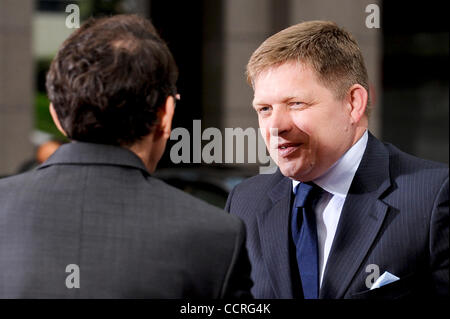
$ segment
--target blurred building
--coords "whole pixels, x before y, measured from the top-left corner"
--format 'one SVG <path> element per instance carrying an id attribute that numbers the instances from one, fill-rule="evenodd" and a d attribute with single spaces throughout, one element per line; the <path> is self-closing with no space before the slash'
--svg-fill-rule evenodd
<path id="1" fill-rule="evenodd" d="M 30 137 L 33 127 L 33 67 L 32 44 L 32 27 L 33 5 L 32 1 L 0 0 L 0 153 L 0 176 L 14 173 L 25 160 L 32 156 L 33 150 Z"/>
<path id="2" fill-rule="evenodd" d="M 252 52 L 269 36 L 288 26 L 302 21 L 320 19 L 333 20 L 354 34 L 363 52 L 369 72 L 374 108 L 370 124 L 371 131 L 380 138 L 418 156 L 448 163 L 448 34 L 445 11 L 431 5 L 417 7 L 412 3 L 365 0 L 205 0 L 188 1 L 168 0 L 84 0 L 76 1 L 42 0 L 0 0 L 0 150 L 0 175 L 12 174 L 33 153 L 35 93 L 43 87 L 42 75 L 35 84 L 33 72 L 36 60 L 52 56 L 62 42 L 73 30 L 65 27 L 66 5 L 73 2 L 79 5 L 83 19 L 91 15 L 136 12 L 150 18 L 173 52 L 180 70 L 179 89 L 182 99 L 177 105 L 174 127 L 184 127 L 192 132 L 193 120 L 202 119 L 202 128 L 215 127 L 220 129 L 258 127 L 256 115 L 251 106 L 253 92 L 245 80 L 245 66 Z M 376 4 L 381 10 L 381 28 L 367 28 L 367 5 Z M 257 173 L 258 164 L 235 165 L 249 173 Z M 175 167 L 166 152 L 160 166 L 166 168 Z M 200 168 L 202 164 L 186 164 L 176 166 Z M 168 143 L 169 149 L 176 141 Z"/>
<path id="3" fill-rule="evenodd" d="M 0 162 L 0 177 L 17 173 L 23 165 L 34 158 L 34 153 L 40 144 L 52 139 L 52 133 L 57 130 L 41 131 L 37 130 L 36 118 L 38 114 L 36 106 L 37 101 L 36 97 L 38 92 L 45 92 L 45 72 L 39 72 L 43 61 L 47 64 L 53 57 L 62 43 L 74 30 L 66 26 L 66 7 L 70 4 L 75 4 L 79 6 L 82 20 L 92 15 L 101 14 L 113 14 L 117 12 L 138 12 L 147 17 L 148 1 L 142 0 L 111 0 L 107 1 L 87 0 L 0 0 L 0 147 L 1 151 Z"/>

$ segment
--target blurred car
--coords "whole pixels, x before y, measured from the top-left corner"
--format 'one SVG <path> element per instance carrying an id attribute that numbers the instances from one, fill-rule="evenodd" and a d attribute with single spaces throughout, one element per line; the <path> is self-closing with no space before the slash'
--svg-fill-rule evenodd
<path id="1" fill-rule="evenodd" d="M 197 168 L 167 168 L 157 169 L 153 175 L 171 185 L 211 204 L 223 209 L 225 206 L 228 195 L 234 187 L 245 179 L 253 175 L 249 172 L 245 170 L 230 168 L 203 167 Z"/>

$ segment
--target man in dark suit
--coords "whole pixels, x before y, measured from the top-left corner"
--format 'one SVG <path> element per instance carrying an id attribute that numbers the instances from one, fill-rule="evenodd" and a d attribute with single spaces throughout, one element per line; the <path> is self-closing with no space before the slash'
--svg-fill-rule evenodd
<path id="1" fill-rule="evenodd" d="M 255 91 L 253 103 L 269 151 L 279 168 L 275 174 L 255 176 L 237 186 L 229 196 L 226 209 L 244 220 L 247 230 L 247 246 L 252 264 L 253 293 L 256 298 L 392 298 L 449 296 L 449 203 L 448 166 L 416 158 L 378 140 L 367 130 L 369 112 L 368 79 L 361 52 L 352 36 L 331 22 L 309 21 L 290 27 L 270 37 L 253 54 L 247 66 L 249 82 Z"/>
<path id="2" fill-rule="evenodd" d="M 177 69 L 170 52 L 149 21 L 134 15 L 121 15 L 89 21 L 65 41 L 51 65 L 47 78 L 47 87 L 51 103 L 50 110 L 57 127 L 73 141 L 60 147 L 51 158 L 34 171 L 0 180 L 0 298 L 199 298 L 250 297 L 250 266 L 245 246 L 245 226 L 239 219 L 190 196 L 150 176 L 162 155 L 170 132 L 176 94 Z"/>

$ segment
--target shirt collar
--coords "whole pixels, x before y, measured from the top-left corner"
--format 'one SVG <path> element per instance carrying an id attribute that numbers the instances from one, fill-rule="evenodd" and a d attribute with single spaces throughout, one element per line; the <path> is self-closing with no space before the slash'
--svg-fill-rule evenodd
<path id="1" fill-rule="evenodd" d="M 346 196 L 362 158 L 366 148 L 368 139 L 367 129 L 360 139 L 332 166 L 322 175 L 313 181 L 316 184 L 326 191 L 334 195 Z M 296 187 L 301 181 L 292 180 L 292 184 L 294 193 L 296 192 Z"/>
<path id="2" fill-rule="evenodd" d="M 123 166 L 136 168 L 141 170 L 148 175 L 150 175 L 141 159 L 133 152 L 128 149 L 119 146 L 73 141 L 60 146 L 48 160 L 39 166 L 38 170 L 53 165 L 69 164 L 76 165 L 106 165 Z"/>

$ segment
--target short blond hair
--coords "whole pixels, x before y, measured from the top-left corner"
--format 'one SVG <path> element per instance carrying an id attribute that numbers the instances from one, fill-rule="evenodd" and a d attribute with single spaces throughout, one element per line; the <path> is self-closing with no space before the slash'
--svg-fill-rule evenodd
<path id="1" fill-rule="evenodd" d="M 333 90 L 337 99 L 343 99 L 351 86 L 358 83 L 365 88 L 369 94 L 368 76 L 361 51 L 357 43 L 350 33 L 337 26 L 334 22 L 326 21 L 308 21 L 291 26 L 273 35 L 263 42 L 253 53 L 247 65 L 247 80 L 251 86 L 254 86 L 255 78 L 266 69 L 277 66 L 290 61 L 300 61 L 310 66 L 315 72 L 319 82 Z M 368 99 L 366 114 L 368 113 L 370 103 Z"/>

